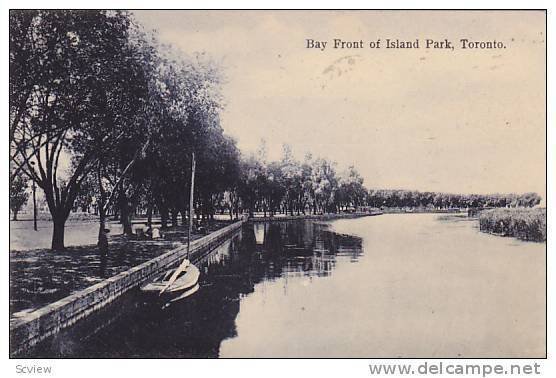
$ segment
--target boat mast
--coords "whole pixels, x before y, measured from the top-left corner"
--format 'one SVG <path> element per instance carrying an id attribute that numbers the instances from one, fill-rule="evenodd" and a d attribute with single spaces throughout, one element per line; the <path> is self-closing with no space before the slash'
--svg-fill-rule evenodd
<path id="1" fill-rule="evenodd" d="M 189 259 L 190 247 L 190 243 L 193 225 L 193 218 L 194 212 L 193 208 L 194 204 L 194 189 L 195 171 L 196 165 L 195 154 L 196 153 L 192 152 L 192 158 L 191 181 L 190 193 L 189 210 L 189 226 L 188 231 L 187 254 L 187 259 Z"/>

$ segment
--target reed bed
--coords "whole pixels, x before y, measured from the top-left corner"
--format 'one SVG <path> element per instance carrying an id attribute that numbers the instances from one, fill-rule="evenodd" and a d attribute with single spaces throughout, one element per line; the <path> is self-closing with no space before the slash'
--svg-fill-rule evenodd
<path id="1" fill-rule="evenodd" d="M 547 230 L 546 223 L 546 208 L 500 208 L 481 212 L 479 218 L 480 231 L 505 236 L 511 236 L 516 237 L 522 240 L 542 242 L 546 240 L 546 234 Z"/>

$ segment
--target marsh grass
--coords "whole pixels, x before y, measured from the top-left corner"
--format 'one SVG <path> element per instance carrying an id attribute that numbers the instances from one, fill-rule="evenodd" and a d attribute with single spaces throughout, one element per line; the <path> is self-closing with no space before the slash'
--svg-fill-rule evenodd
<path id="1" fill-rule="evenodd" d="M 505 236 L 511 236 L 516 237 L 522 240 L 542 242 L 546 240 L 546 208 L 500 208 L 481 212 L 479 219 L 480 230 L 484 232 Z"/>

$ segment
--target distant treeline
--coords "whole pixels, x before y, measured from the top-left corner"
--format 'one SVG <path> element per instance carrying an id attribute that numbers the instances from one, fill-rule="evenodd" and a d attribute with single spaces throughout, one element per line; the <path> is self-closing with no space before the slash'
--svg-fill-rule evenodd
<path id="1" fill-rule="evenodd" d="M 520 208 L 518 209 L 495 209 L 483 211 L 480 215 L 479 220 L 481 231 L 505 236 L 513 236 L 523 240 L 536 241 L 546 241 L 546 208 L 536 208 L 532 209 Z"/>
<path id="2" fill-rule="evenodd" d="M 437 192 L 424 192 L 405 190 L 369 190 L 367 202 L 369 206 L 380 207 L 407 207 L 412 208 L 423 207 L 446 208 L 469 208 L 492 207 L 532 207 L 540 204 L 541 198 L 537 193 L 511 194 L 456 194 Z"/>

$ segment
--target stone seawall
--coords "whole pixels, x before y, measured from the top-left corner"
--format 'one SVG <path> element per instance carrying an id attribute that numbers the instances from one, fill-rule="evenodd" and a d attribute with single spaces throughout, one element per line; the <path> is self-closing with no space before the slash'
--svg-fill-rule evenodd
<path id="1" fill-rule="evenodd" d="M 184 245 L 103 281 L 30 313 L 11 322 L 10 327 L 10 355 L 20 354 L 50 336 L 74 324 L 107 305 L 123 294 L 155 277 L 184 258 L 187 252 L 187 246 Z M 193 261 L 220 244 L 231 235 L 239 230 L 246 219 L 243 219 L 201 238 L 191 242 L 190 259 Z"/>

